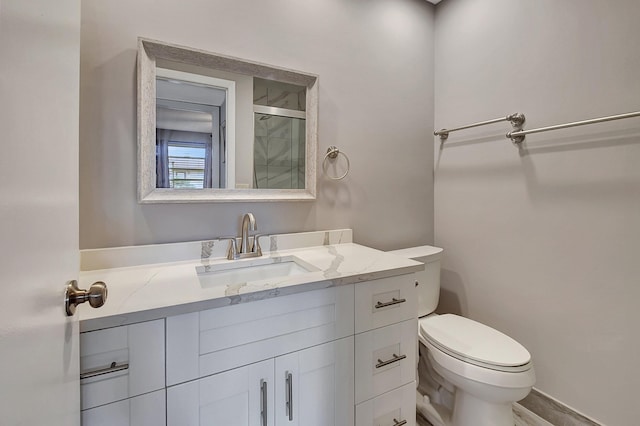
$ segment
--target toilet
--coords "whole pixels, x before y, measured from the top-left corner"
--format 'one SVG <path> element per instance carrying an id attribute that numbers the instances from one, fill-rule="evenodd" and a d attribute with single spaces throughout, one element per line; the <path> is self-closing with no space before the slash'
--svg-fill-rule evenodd
<path id="1" fill-rule="evenodd" d="M 418 372 L 417 407 L 419 412 L 435 426 L 514 426 L 512 403 L 522 399 L 529 393 L 535 382 L 535 374 L 530 354 L 521 344 L 497 330 L 467 318 L 451 314 L 438 315 L 434 313 L 438 304 L 440 288 L 440 261 L 443 249 L 431 246 L 422 246 L 394 251 L 389 253 L 425 263 L 425 270 L 417 273 L 418 291 L 418 337 L 420 349 Z"/>

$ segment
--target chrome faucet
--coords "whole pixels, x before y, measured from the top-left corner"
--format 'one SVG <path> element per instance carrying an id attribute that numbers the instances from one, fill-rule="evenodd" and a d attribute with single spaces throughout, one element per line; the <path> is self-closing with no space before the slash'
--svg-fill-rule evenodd
<path id="1" fill-rule="evenodd" d="M 258 228 L 257 227 L 254 215 L 251 213 L 247 213 L 243 216 L 242 223 L 241 232 L 241 236 L 240 253 L 243 254 L 248 253 L 253 251 L 253 247 L 249 248 L 249 230 L 254 231 Z M 254 239 L 254 247 L 255 245 L 255 237 Z"/>
<path id="2" fill-rule="evenodd" d="M 243 258 L 256 257 L 262 256 L 262 251 L 259 242 L 259 234 L 253 235 L 253 245 L 250 241 L 249 231 L 253 231 L 257 230 L 257 226 L 255 218 L 252 213 L 246 213 L 243 217 L 242 221 L 240 243 L 239 250 L 237 246 L 236 237 L 222 237 L 219 239 L 226 239 L 230 240 L 229 247 L 227 253 L 227 259 L 231 260 Z"/>

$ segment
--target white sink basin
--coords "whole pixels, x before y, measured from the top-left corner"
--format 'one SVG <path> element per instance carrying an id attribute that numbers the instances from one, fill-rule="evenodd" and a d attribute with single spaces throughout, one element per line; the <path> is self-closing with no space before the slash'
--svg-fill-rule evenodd
<path id="1" fill-rule="evenodd" d="M 196 269 L 201 286 L 205 288 L 238 284 L 254 281 L 257 281 L 303 274 L 320 270 L 294 256 L 286 256 L 284 257 L 262 258 L 234 261 L 213 265 L 196 267 Z"/>

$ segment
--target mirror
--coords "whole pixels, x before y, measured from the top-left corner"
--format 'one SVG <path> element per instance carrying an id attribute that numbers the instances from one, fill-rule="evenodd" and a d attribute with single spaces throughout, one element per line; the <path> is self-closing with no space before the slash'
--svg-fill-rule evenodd
<path id="1" fill-rule="evenodd" d="M 203 51 L 140 38 L 138 53 L 138 198 L 141 203 L 234 201 L 283 201 L 315 199 L 316 175 L 318 76 Z"/>

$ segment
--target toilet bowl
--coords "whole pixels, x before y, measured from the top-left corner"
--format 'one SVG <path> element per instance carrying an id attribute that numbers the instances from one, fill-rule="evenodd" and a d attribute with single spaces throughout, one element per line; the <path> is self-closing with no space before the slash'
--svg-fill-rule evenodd
<path id="1" fill-rule="evenodd" d="M 417 387 L 425 393 L 418 393 L 417 409 L 435 426 L 513 426 L 512 404 L 528 395 L 535 382 L 535 373 L 529 352 L 515 340 L 492 328 L 467 318 L 452 314 L 438 315 L 433 313 L 438 303 L 440 284 L 440 260 L 442 249 L 429 246 L 423 246 L 391 252 L 395 254 L 425 263 L 425 270 L 417 274 L 419 294 L 419 314 L 418 339 L 421 345 L 418 377 L 423 381 Z"/>
<path id="2" fill-rule="evenodd" d="M 455 315 L 448 314 L 437 316 L 430 316 L 419 320 L 419 339 L 427 349 L 427 360 L 437 374 L 454 386 L 455 390 L 450 424 L 458 426 L 512 426 L 514 421 L 512 411 L 512 403 L 525 397 L 530 391 L 535 382 L 535 375 L 529 352 L 516 341 L 493 329 L 477 322 Z"/>

